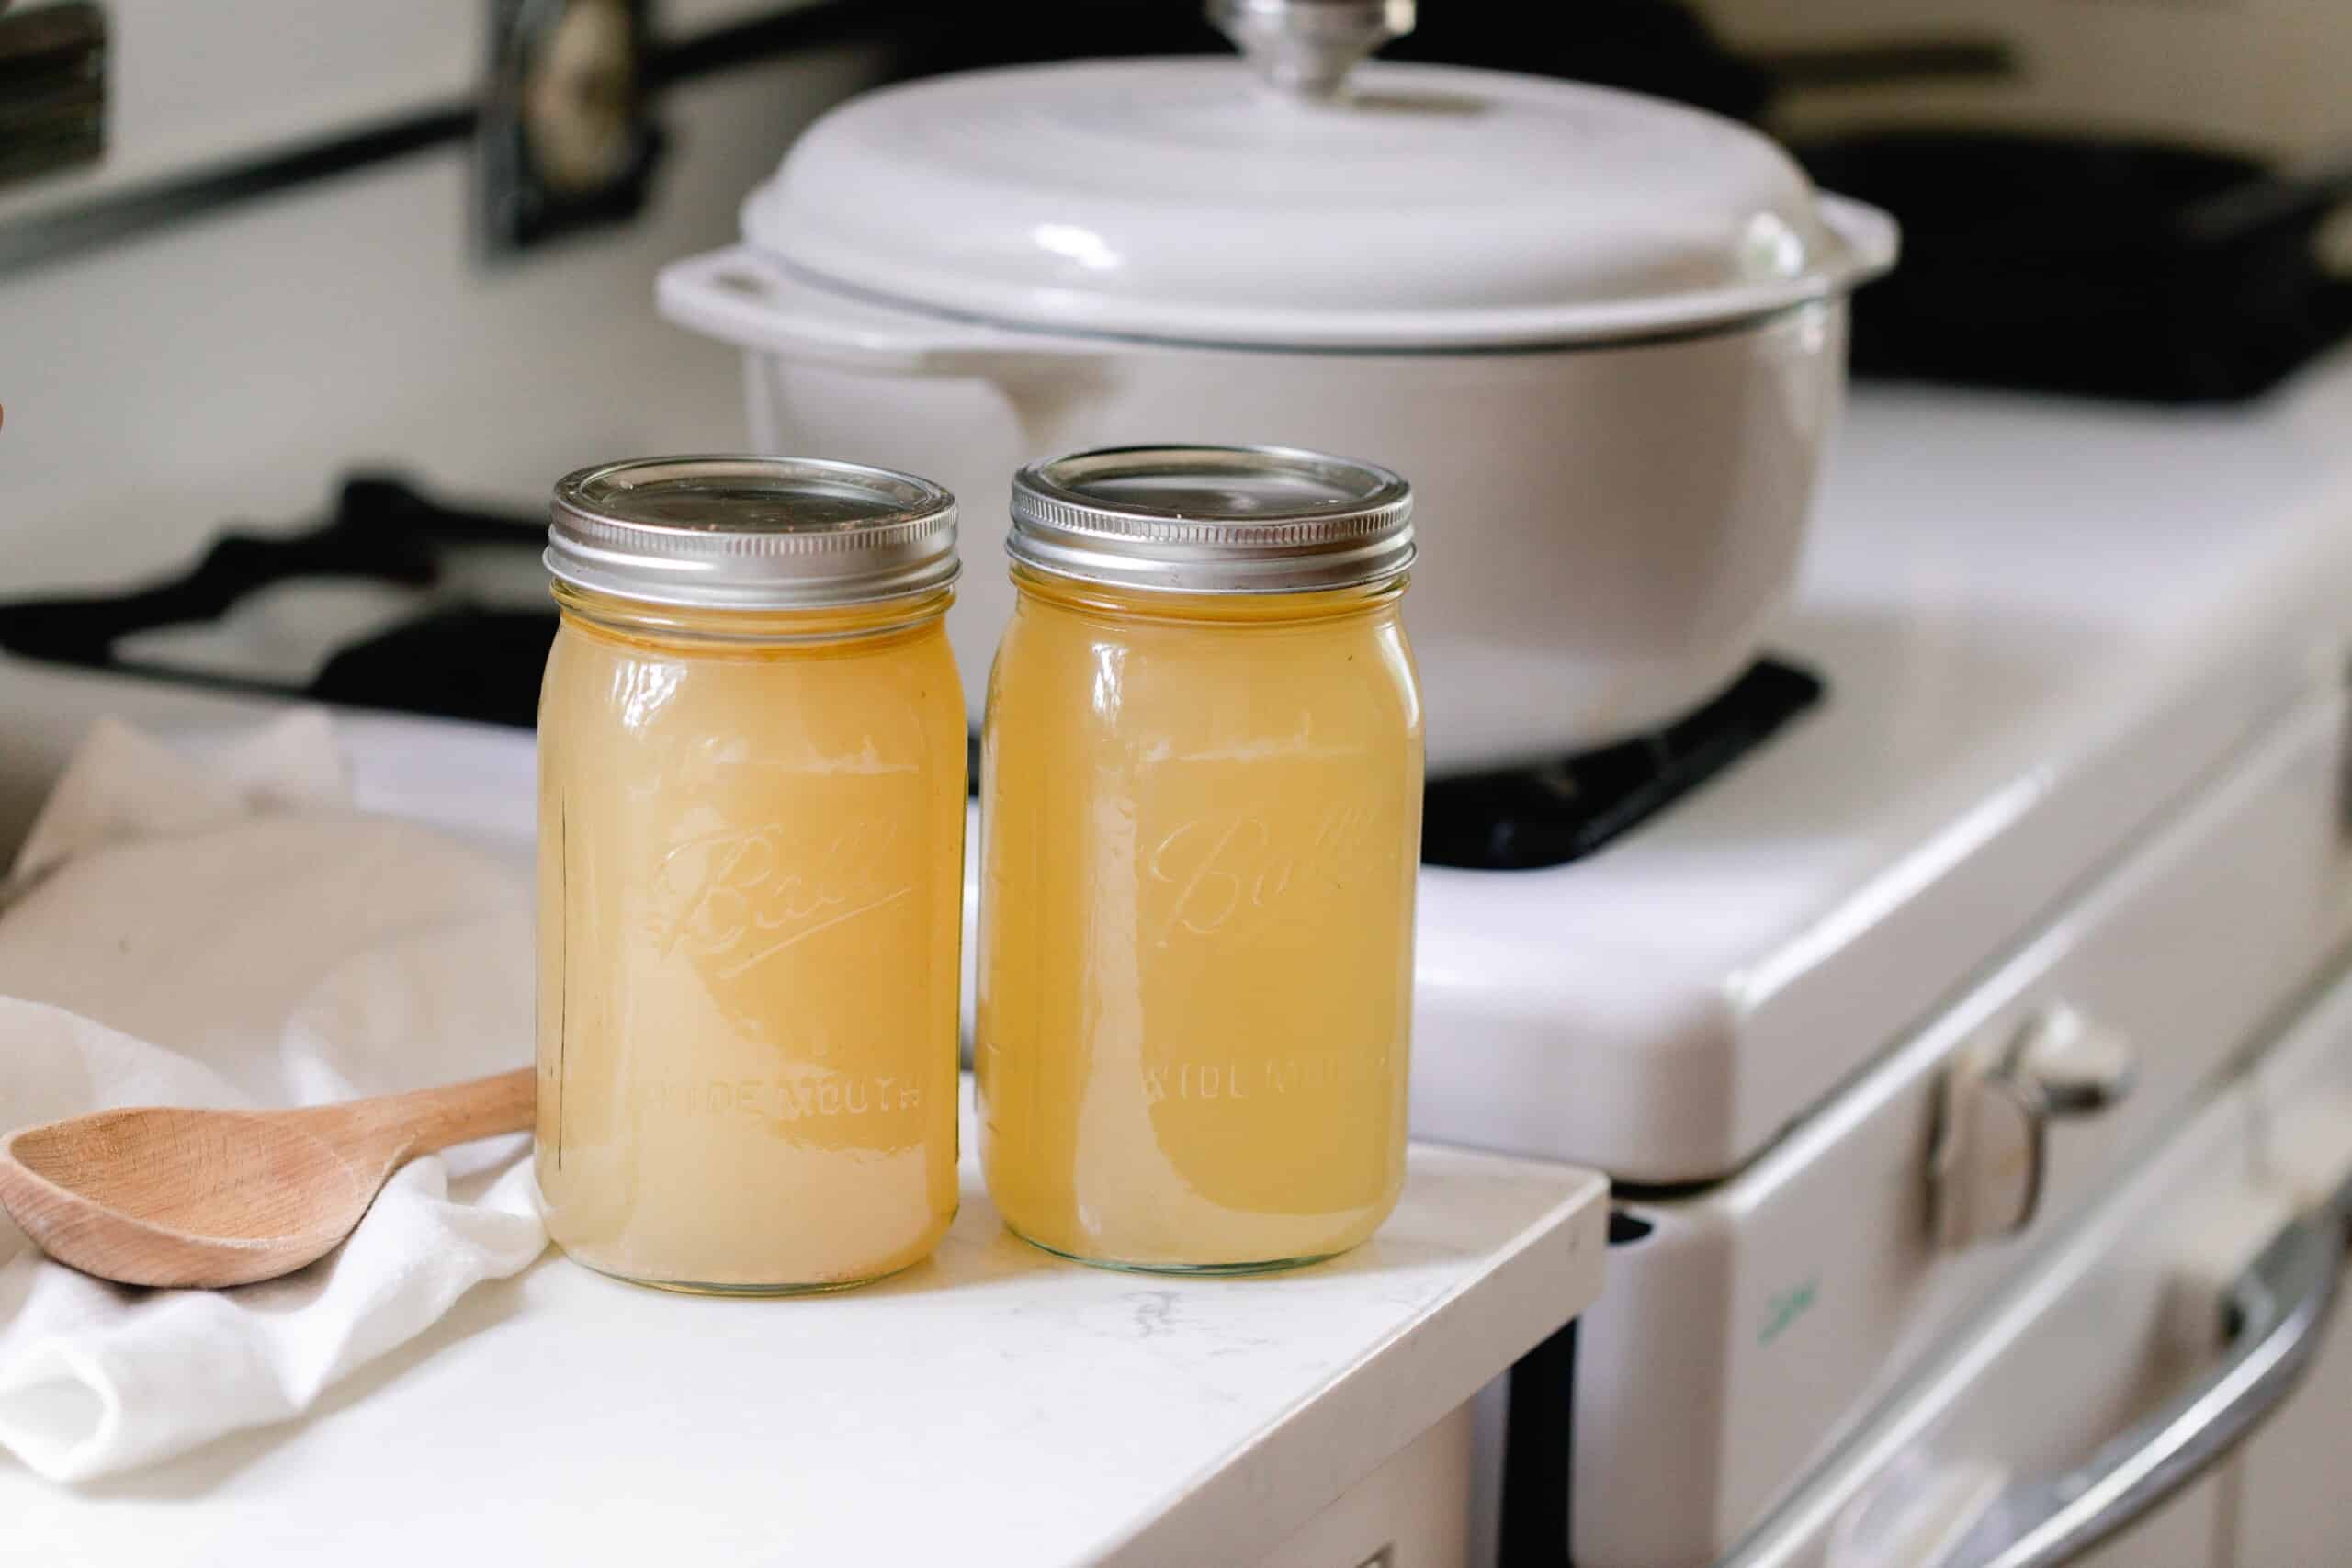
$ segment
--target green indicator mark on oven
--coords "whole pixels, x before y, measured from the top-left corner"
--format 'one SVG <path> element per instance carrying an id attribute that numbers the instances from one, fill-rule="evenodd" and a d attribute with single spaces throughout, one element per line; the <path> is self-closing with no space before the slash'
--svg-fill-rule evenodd
<path id="1" fill-rule="evenodd" d="M 1816 1298 L 1818 1280 L 1816 1277 L 1777 1294 L 1769 1302 L 1766 1320 L 1758 1337 L 1758 1346 L 1769 1346 L 1792 1324 L 1812 1307 Z"/>

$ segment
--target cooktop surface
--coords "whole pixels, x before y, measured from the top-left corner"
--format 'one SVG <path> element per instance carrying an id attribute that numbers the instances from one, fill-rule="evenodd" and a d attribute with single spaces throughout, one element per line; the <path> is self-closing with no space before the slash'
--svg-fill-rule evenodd
<path id="1" fill-rule="evenodd" d="M 2248 409 L 2195 413 L 1913 389 L 1862 389 L 1825 491 L 1799 600 L 1773 637 L 1774 657 L 1736 684 L 1707 722 L 1508 782 L 1466 788 L 1467 813 L 1450 817 L 1449 783 L 1435 786 L 1418 931 L 1414 1105 L 1419 1135 L 1579 1160 L 1645 1183 L 1702 1180 L 1739 1168 L 1973 975 L 2030 934 L 2083 881 L 2112 864 L 2288 710 L 2341 684 L 2352 659 L 2352 358 L 2342 354 Z M 399 792 L 444 800 L 452 821 L 485 809 L 528 825 L 529 737 L 518 728 L 360 716 Z M 1627 831 L 1535 813 L 1498 833 L 1504 806 L 1667 800 Z M 539 593 L 534 525 L 518 570 L 526 600 Z M 124 682 L 61 673 L 94 704 Z M 538 657 L 527 645 L 506 656 L 527 691 Z M 12 682 L 43 668 L 18 658 L 0 665 Z M 0 615 L 0 643 L 21 647 L 13 612 Z M 465 737 L 465 758 L 435 749 L 437 733 Z M 461 660 L 448 684 L 484 683 Z M 312 679 L 337 657 L 313 648 Z M 212 678 L 253 684 L 251 668 Z"/>
<path id="2" fill-rule="evenodd" d="M 1974 974 L 2035 930 L 2082 881 L 2112 863 L 2290 708 L 2342 685 L 2352 660 L 2352 354 L 2342 353 L 2248 409 L 2198 413 L 1900 387 L 1859 389 L 1826 483 L 1797 603 L 1774 635 L 1775 652 L 1826 682 L 1822 700 L 1672 807 L 1583 861 L 1509 874 L 1424 868 L 1417 957 L 1415 1120 L 1421 1135 L 1587 1161 L 1635 1182 L 1699 1182 L 1736 1169 Z"/>
<path id="3" fill-rule="evenodd" d="M 345 707 L 532 728 L 555 615 L 545 591 L 542 525 L 527 516 L 447 505 L 396 477 L 368 473 L 345 481 L 331 517 L 294 533 L 225 532 L 187 573 L 115 592 L 0 603 L 0 647 L 23 657 L 142 678 L 325 702 Z M 1734 765 L 1821 696 L 1818 678 L 1769 658 L 1676 724 L 1596 750 L 1431 783 L 1425 807 L 1424 858 L 1429 863 L 1489 871 L 1561 865 L 1599 852 Z"/>

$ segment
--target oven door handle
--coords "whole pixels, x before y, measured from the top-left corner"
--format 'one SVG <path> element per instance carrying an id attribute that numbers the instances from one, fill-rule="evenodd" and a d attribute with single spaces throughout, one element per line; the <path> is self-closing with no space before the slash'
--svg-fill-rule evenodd
<path id="1" fill-rule="evenodd" d="M 2084 1465 L 2051 1478 L 2009 1483 L 1942 1563 L 1942 1568 L 2057 1568 L 2121 1529 L 2197 1478 L 2259 1425 L 2295 1389 L 2319 1349 L 2345 1266 L 2347 1217 L 2352 1217 L 2352 1183 L 2334 1200 L 2301 1216 L 2266 1247 L 2223 1298 L 2231 1332 L 2219 1362 L 2192 1388 L 2100 1447 Z"/>

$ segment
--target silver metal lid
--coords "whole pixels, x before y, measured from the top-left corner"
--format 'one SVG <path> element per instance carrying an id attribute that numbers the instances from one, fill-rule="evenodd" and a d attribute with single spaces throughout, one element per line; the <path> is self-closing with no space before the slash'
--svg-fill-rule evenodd
<path id="1" fill-rule="evenodd" d="M 1378 581 L 1403 572 L 1414 558 L 1410 488 L 1401 476 L 1369 463 L 1292 448 L 1168 446 L 1101 449 L 1048 460 L 1022 469 L 1012 482 L 1008 554 L 1035 570 L 1076 580 L 1171 593 L 1264 593 L 1336 589 Z"/>
<path id="2" fill-rule="evenodd" d="M 582 469 L 560 479 L 554 490 L 546 564 L 553 576 L 580 589 L 668 605 L 751 609 L 811 608 L 866 602 L 942 588 L 956 577 L 956 501 L 944 488 L 910 475 L 840 461 L 746 456 L 694 456 L 628 460 Z"/>

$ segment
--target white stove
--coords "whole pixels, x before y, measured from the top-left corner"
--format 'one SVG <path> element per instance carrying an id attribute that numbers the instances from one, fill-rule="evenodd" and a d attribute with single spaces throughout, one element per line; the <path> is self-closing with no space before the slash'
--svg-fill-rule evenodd
<path id="1" fill-rule="evenodd" d="M 1825 682 L 1824 697 L 1687 796 L 1589 857 L 1546 871 L 1425 871 L 1413 1089 L 1416 1136 L 1600 1166 L 1621 1188 L 1603 1302 L 1487 1401 L 1487 1559 L 1584 1568 L 1701 1568 L 1742 1542 L 1758 1563 L 1957 1563 L 1883 1521 L 1925 1496 L 1962 1526 L 2016 1464 L 2038 1459 L 2052 1425 L 2017 1403 L 1936 1464 L 1977 1483 L 1921 1485 L 1915 1472 L 1968 1390 L 1972 1334 L 2043 1344 L 2012 1295 L 2064 1279 L 2064 1248 L 2119 1227 L 2127 1176 L 2183 1156 L 2165 1143 L 2250 1097 L 2229 1079 L 2352 936 L 2352 842 L 2346 841 L 2346 675 L 2352 667 L 2352 357 L 2342 356 L 2250 410 L 2186 413 L 1877 387 L 1857 396 L 1802 590 L 1773 650 Z M 363 800 L 528 852 L 532 750 L 522 730 L 353 714 L 340 719 Z M 82 721 L 107 707 L 165 728 L 198 728 L 251 705 L 6 662 L 10 790 L 38 788 Z M 2352 1115 L 2294 1133 L 2296 1179 L 2315 1192 L 2352 1156 Z M 2352 1077 L 2352 1004 L 2300 1034 L 2305 1078 Z M 2202 1268 L 2277 1216 L 2243 1203 L 2198 1254 Z M 2111 1382 L 2069 1395 L 2091 1412 L 2122 1398 Z M 2195 1568 L 2170 1546 L 2148 1568 Z"/>
<path id="2" fill-rule="evenodd" d="M 1413 1082 L 1416 1135 L 1600 1166 L 1619 1182 L 1610 1287 L 1566 1346 L 1523 1369 L 1511 1394 L 1508 1560 L 1591 1568 L 1700 1568 L 1760 1524 L 1875 1407 L 2196 1109 L 2352 933 L 2352 837 L 2347 837 L 2346 689 L 2352 664 L 2352 359 L 2340 358 L 2261 406 L 2226 413 L 2177 413 L 1882 388 L 1859 397 L 1829 486 L 1804 591 L 1774 649 L 1825 679 L 1826 697 L 1703 788 L 1593 857 L 1549 871 L 1426 873 Z"/>
<path id="3" fill-rule="evenodd" d="M 1801 600 L 1772 645 L 1826 679 L 1826 698 L 1690 797 L 1592 858 L 1553 870 L 1495 874 L 1430 869 L 1423 878 L 1415 1122 L 1426 1134 L 1592 1162 L 1623 1179 L 1661 1185 L 1714 1180 L 1738 1168 L 2154 824 L 2295 704 L 2343 683 L 2352 612 L 2352 360 L 2258 414 L 2181 415 L 2020 399 L 1866 389 L 1857 400 L 1826 491 Z"/>

